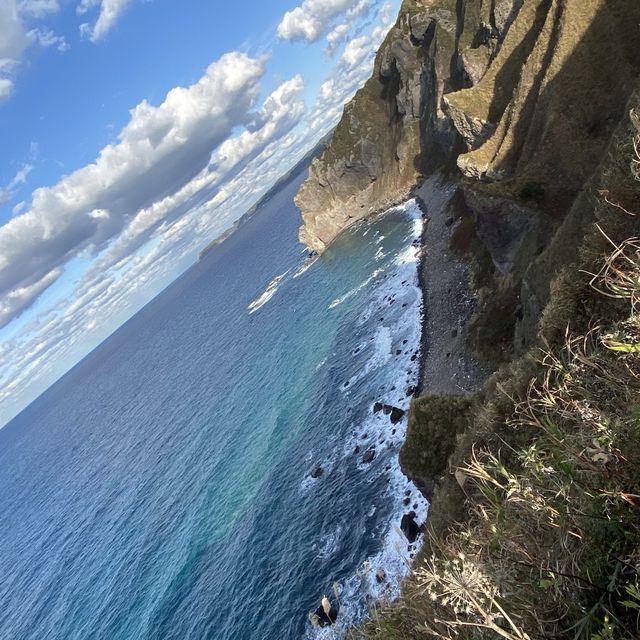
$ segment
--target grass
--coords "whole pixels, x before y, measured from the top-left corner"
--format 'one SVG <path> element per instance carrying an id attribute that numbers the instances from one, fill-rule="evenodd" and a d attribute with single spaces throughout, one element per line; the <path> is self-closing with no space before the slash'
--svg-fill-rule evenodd
<path id="1" fill-rule="evenodd" d="M 383 639 L 464 638 L 522 640 L 562 637 L 589 640 L 637 639 L 640 633 L 640 318 L 640 241 L 632 239 L 615 248 L 591 282 L 598 295 L 627 301 L 627 315 L 612 323 L 594 324 L 585 334 L 566 334 L 563 346 L 539 351 L 538 373 L 521 399 L 509 398 L 513 412 L 485 443 L 475 447 L 456 471 L 466 497 L 468 518 L 444 537 L 432 536 L 428 555 L 417 566 L 400 602 L 383 608 L 361 630 L 353 632 L 352 638 Z"/>
<path id="2" fill-rule="evenodd" d="M 611 147 L 601 175 L 611 189 L 596 202 L 594 218 L 574 252 L 579 258 L 569 272 L 559 273 L 543 318 L 539 344 L 495 374 L 480 397 L 466 402 L 457 417 L 450 415 L 459 399 L 450 396 L 415 400 L 404 465 L 440 475 L 428 521 L 428 539 L 398 602 L 381 604 L 361 628 L 352 630 L 349 640 L 506 639 L 634 640 L 640 637 L 640 237 L 628 235 L 629 228 L 637 230 L 638 183 L 640 164 L 640 120 L 634 112 Z M 435 459 L 428 432 L 444 433 L 451 424 L 440 453 L 449 460 Z"/>

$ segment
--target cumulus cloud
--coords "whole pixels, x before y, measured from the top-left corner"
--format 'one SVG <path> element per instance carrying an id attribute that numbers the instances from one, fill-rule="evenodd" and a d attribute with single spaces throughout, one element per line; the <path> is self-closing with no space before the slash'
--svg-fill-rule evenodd
<path id="1" fill-rule="evenodd" d="M 20 62 L 24 51 L 29 43 L 29 39 L 25 33 L 19 17 L 15 0 L 1 0 L 0 5 L 0 98 L 5 98 L 11 95 L 14 85 L 12 76 Z"/>
<path id="2" fill-rule="evenodd" d="M 0 77 L 0 100 L 9 97 L 13 92 L 14 85 L 12 80 L 5 78 Z"/>
<path id="3" fill-rule="evenodd" d="M 367 5 L 367 0 L 305 0 L 302 4 L 285 14 L 278 27 L 277 32 L 280 39 L 292 41 L 305 41 L 312 42 L 316 41 L 328 31 L 336 17 L 350 10 L 356 10 Z"/>
<path id="4" fill-rule="evenodd" d="M 57 0 L 22 0 L 16 4 L 16 0 L 0 0 L 0 100 L 9 97 L 14 91 L 14 77 L 22 60 L 24 53 L 28 46 L 36 43 L 44 47 L 56 46 L 59 51 L 66 51 L 69 47 L 64 38 L 55 34 L 50 29 L 38 27 L 26 32 L 23 19 L 39 19 L 49 14 L 57 12 L 60 8 Z"/>
<path id="5" fill-rule="evenodd" d="M 257 60 L 240 53 L 231 53 L 214 62 L 199 81 L 190 87 L 172 89 L 162 104 L 156 107 L 144 100 L 131 111 L 130 121 L 120 133 L 118 142 L 103 148 L 95 162 L 65 177 L 53 187 L 39 189 L 34 192 L 30 209 L 12 219 L 0 229 L 0 295 L 6 295 L 30 281 L 38 280 L 86 247 L 99 247 L 115 235 L 136 212 L 178 189 L 207 165 L 212 150 L 224 141 L 236 127 L 248 123 L 252 117 L 251 111 L 259 94 L 259 81 L 264 72 L 264 59 Z"/>
<path id="6" fill-rule="evenodd" d="M 45 289 L 33 285 L 85 249 L 101 252 L 86 277 L 91 279 L 111 268 L 117 268 L 157 232 L 165 235 L 178 231 L 174 227 L 186 213 L 216 197 L 222 184 L 235 178 L 271 144 L 284 136 L 300 122 L 306 108 L 301 96 L 304 89 L 303 77 L 299 75 L 281 84 L 256 108 L 260 80 L 264 72 L 265 59 L 254 59 L 239 53 L 231 53 L 211 65 L 201 80 L 191 87 L 173 89 L 158 108 L 143 102 L 131 111 L 131 120 L 119 135 L 119 142 L 103 149 L 96 162 L 65 177 L 54 187 L 35 190 L 29 210 L 16 216 L 0 229 L 0 295 L 12 301 L 0 316 L 0 326 L 26 308 L 29 295 L 33 300 Z"/>
<path id="7" fill-rule="evenodd" d="M 34 298 L 38 296 L 60 277 L 63 269 L 57 268 L 48 273 L 39 280 L 27 286 L 16 288 L 0 299 L 0 326 L 5 324 L 16 315 L 30 305 Z"/>
<path id="8" fill-rule="evenodd" d="M 81 34 L 87 37 L 93 42 L 97 42 L 103 39 L 115 25 L 123 12 L 131 2 L 131 0 L 82 0 L 77 8 L 78 15 L 85 15 L 93 9 L 99 7 L 99 12 L 98 17 L 93 24 L 87 23 L 83 23 L 80 28 Z"/>
<path id="9" fill-rule="evenodd" d="M 369 38 L 366 36 L 361 36 L 350 41 L 345 48 L 341 57 L 341 62 L 345 63 L 346 66 L 353 67 L 361 64 L 370 52 L 370 47 L 368 46 Z"/>

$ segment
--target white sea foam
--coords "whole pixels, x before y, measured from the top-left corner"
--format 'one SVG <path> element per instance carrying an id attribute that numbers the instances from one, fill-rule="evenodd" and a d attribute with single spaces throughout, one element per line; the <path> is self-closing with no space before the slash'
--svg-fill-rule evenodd
<path id="1" fill-rule="evenodd" d="M 366 287 L 380 275 L 384 271 L 381 269 L 376 269 L 373 273 L 360 284 L 356 287 L 352 289 L 344 295 L 334 300 L 329 304 L 328 309 L 332 309 L 338 306 L 361 291 L 363 289 Z"/>
<path id="2" fill-rule="evenodd" d="M 312 258 L 307 258 L 301 267 L 293 274 L 292 278 L 297 278 L 307 271 L 311 266 L 317 262 L 319 256 Z M 306 248 L 305 251 L 306 253 Z"/>
<path id="3" fill-rule="evenodd" d="M 387 497 L 391 504 L 391 519 L 382 530 L 373 534 L 380 539 L 380 550 L 359 567 L 352 576 L 339 585 L 340 615 L 335 625 L 321 629 L 308 626 L 307 637 L 317 640 L 338 640 L 344 637 L 346 631 L 366 614 L 366 601 L 390 601 L 398 597 L 402 580 L 409 574 L 411 558 L 421 548 L 422 536 L 411 546 L 400 530 L 400 522 L 403 514 L 411 510 L 415 512 L 417 523 L 425 522 L 429 505 L 417 488 L 402 473 L 398 459 L 398 451 L 405 437 L 407 424 L 407 413 L 397 425 L 391 425 L 388 414 L 370 412 L 353 430 L 353 435 L 341 444 L 338 456 L 345 463 L 347 459 L 353 459 L 354 448 L 358 446 L 362 452 L 369 446 L 375 445 L 376 457 L 371 464 L 357 463 L 365 481 L 374 482 L 384 475 L 388 477 Z M 416 264 L 419 257 L 419 249 L 410 244 L 396 258 L 386 274 L 387 278 L 372 290 L 370 301 L 357 322 L 362 326 L 387 306 L 392 309 L 392 320 L 376 327 L 373 339 L 357 347 L 359 352 L 372 350 L 363 367 L 340 389 L 349 394 L 356 381 L 375 376 L 375 371 L 384 371 L 385 388 L 377 397 L 378 401 L 408 411 L 411 398 L 406 396 L 405 388 L 417 384 L 419 372 L 419 360 L 411 356 L 420 349 L 422 296 L 419 287 Z M 410 201 L 398 208 L 407 212 L 414 220 L 409 242 L 420 237 L 422 230 L 422 214 L 415 201 Z M 335 306 L 358 291 L 354 290 L 331 304 Z M 371 517 L 376 511 L 376 506 L 372 505 L 367 515 Z M 378 572 L 384 572 L 384 578 L 380 583 L 376 578 Z M 409 505 L 403 504 L 408 496 Z M 370 284 L 370 279 L 360 287 Z M 394 302 L 390 305 L 390 295 Z"/>
<path id="4" fill-rule="evenodd" d="M 275 277 L 271 280 L 266 289 L 262 294 L 248 305 L 248 308 L 250 315 L 256 311 L 269 301 L 275 294 L 281 282 L 288 273 L 288 270 L 282 274 Z"/>

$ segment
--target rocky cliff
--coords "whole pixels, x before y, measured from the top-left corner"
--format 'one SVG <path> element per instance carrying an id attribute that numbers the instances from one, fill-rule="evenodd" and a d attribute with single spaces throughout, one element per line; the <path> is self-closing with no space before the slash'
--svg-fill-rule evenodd
<path id="1" fill-rule="evenodd" d="M 303 217 L 300 240 L 319 253 L 348 225 L 381 210 L 407 194 L 423 175 L 437 168 L 455 168 L 480 195 L 479 208 L 509 209 L 508 203 L 487 203 L 486 197 L 505 197 L 560 220 L 598 164 L 635 83 L 640 61 L 637 43 L 640 3 L 619 0 L 404 0 L 397 20 L 377 54 L 373 76 L 346 106 L 329 148 L 312 164 L 309 177 L 295 198 Z"/>

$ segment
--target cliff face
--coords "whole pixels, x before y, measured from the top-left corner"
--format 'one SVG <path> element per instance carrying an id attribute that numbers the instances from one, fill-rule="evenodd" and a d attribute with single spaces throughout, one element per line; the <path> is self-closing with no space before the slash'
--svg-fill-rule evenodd
<path id="1" fill-rule="evenodd" d="M 309 177 L 295 198 L 303 217 L 300 240 L 319 253 L 347 226 L 382 209 L 408 194 L 420 177 L 437 168 L 457 168 L 466 179 L 465 189 L 484 211 L 498 208 L 508 220 L 511 200 L 517 208 L 534 208 L 552 221 L 543 224 L 551 230 L 567 212 L 576 195 L 599 164 L 615 126 L 620 121 L 640 66 L 640 51 L 636 45 L 640 20 L 640 3 L 615 0 L 404 0 L 398 19 L 377 54 L 373 76 L 346 107 L 329 147 L 311 166 Z"/>

